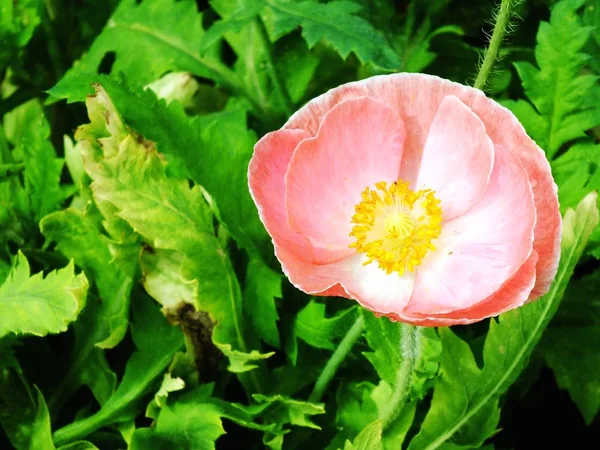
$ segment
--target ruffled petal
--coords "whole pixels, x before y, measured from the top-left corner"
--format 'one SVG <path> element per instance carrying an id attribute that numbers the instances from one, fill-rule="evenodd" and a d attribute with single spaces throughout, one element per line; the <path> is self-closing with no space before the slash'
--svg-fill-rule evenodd
<path id="1" fill-rule="evenodd" d="M 372 98 L 364 97 L 340 103 L 324 116 L 317 137 L 303 140 L 293 154 L 286 177 L 286 205 L 289 223 L 292 228 L 308 238 L 313 248 L 313 262 L 321 264 L 334 262 L 351 255 L 356 251 L 348 247 L 352 242 L 350 235 L 353 226 L 351 222 L 355 205 L 361 201 L 361 192 L 367 187 L 374 187 L 375 183 L 381 181 L 392 182 L 397 180 L 402 154 L 405 132 L 402 120 L 392 108 Z"/>
<path id="2" fill-rule="evenodd" d="M 517 158 L 504 148 L 496 147 L 494 169 L 487 189 L 482 200 L 464 215 L 443 225 L 441 238 L 433 242 L 437 249 L 429 254 L 419 267 L 414 291 L 409 305 L 406 309 L 407 313 L 439 314 L 472 307 L 498 290 L 508 279 L 512 277 L 531 254 L 536 216 L 532 191 L 525 171 Z"/>
<path id="3" fill-rule="evenodd" d="M 482 121 L 465 105 L 456 96 L 448 96 L 443 99 L 431 125 L 425 145 L 421 167 L 416 185 L 417 189 L 433 189 L 441 202 L 444 221 L 451 220 L 463 214 L 483 197 L 492 169 L 494 157 L 494 147 L 486 132 Z"/>
<path id="4" fill-rule="evenodd" d="M 412 323 L 423 326 L 448 326 L 474 323 L 489 317 L 497 316 L 507 311 L 520 307 L 527 301 L 536 281 L 536 266 L 539 256 L 533 250 L 531 255 L 512 278 L 507 281 L 499 290 L 473 307 L 444 314 L 437 314 L 425 315 L 419 314 L 395 315 L 390 319 Z"/>
<path id="5" fill-rule="evenodd" d="M 293 152 L 300 142 L 310 136 L 305 130 L 286 130 L 273 131 L 264 136 L 255 146 L 254 153 L 249 165 L 248 173 L 250 192 L 257 207 L 261 220 L 272 238 L 276 247 L 284 246 L 288 249 L 288 254 L 302 260 L 312 261 L 310 246 L 305 237 L 291 229 L 288 224 L 287 212 L 285 208 L 285 184 L 284 180 Z"/>
<path id="6" fill-rule="evenodd" d="M 539 257 L 536 268 L 536 284 L 529 298 L 536 298 L 547 291 L 556 274 L 560 253 L 560 240 L 562 224 L 558 206 L 557 187 L 553 180 L 548 162 L 543 152 L 527 134 L 517 118 L 507 109 L 487 97 L 481 91 L 430 75 L 407 73 L 377 76 L 335 88 L 309 102 L 289 119 L 284 128 L 301 128 L 314 135 L 327 112 L 340 102 L 356 96 L 368 95 L 388 104 L 397 111 L 404 121 L 407 134 L 404 149 L 400 178 L 412 182 L 416 181 L 420 169 L 425 142 L 434 117 L 443 99 L 449 96 L 455 96 L 478 116 L 484 124 L 488 135 L 494 144 L 503 146 L 518 158 L 527 172 L 534 196 L 537 219 L 534 232 L 535 238 L 533 246 Z"/>

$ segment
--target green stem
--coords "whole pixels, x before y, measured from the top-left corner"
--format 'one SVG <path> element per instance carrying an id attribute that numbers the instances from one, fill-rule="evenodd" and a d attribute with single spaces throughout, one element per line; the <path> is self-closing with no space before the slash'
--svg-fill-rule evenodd
<path id="1" fill-rule="evenodd" d="M 309 401 L 315 403 L 320 401 L 323 395 L 336 373 L 339 367 L 350 351 L 356 342 L 362 335 L 364 328 L 364 320 L 361 313 L 354 324 L 343 338 L 339 345 L 330 358 L 317 380 L 313 390 L 309 397 Z"/>
<path id="2" fill-rule="evenodd" d="M 494 64 L 498 58 L 498 53 L 505 35 L 509 22 L 512 11 L 518 0 L 502 0 L 497 16 L 496 21 L 490 43 L 485 53 L 483 62 L 481 66 L 477 77 L 474 86 L 477 89 L 483 90 L 492 71 Z"/>
<path id="3" fill-rule="evenodd" d="M 78 440 L 86 436 L 104 426 L 110 423 L 110 414 L 104 414 L 102 409 L 100 412 L 86 418 L 74 422 L 59 429 L 52 436 L 54 444 L 59 447 Z"/>
<path id="4" fill-rule="evenodd" d="M 401 324 L 401 330 L 400 343 L 402 362 L 399 370 L 397 376 L 392 397 L 387 405 L 381 416 L 383 428 L 384 432 L 394 422 L 403 408 L 407 400 L 410 389 L 410 383 L 418 359 L 421 351 L 422 342 L 421 338 L 422 330 L 420 327 L 408 324 Z"/>
<path id="5" fill-rule="evenodd" d="M 289 116 L 294 112 L 294 105 L 284 84 L 281 76 L 274 62 L 272 52 L 272 45 L 269 39 L 265 25 L 261 17 L 257 16 L 255 20 L 257 27 L 259 39 L 260 39 L 264 48 L 267 68 L 270 73 L 274 88 L 278 93 L 283 102 L 286 115 Z"/>

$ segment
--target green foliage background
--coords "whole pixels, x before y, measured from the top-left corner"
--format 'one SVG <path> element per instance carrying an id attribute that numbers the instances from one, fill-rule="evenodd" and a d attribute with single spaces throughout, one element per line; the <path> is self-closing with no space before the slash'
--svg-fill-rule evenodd
<path id="1" fill-rule="evenodd" d="M 550 292 L 537 302 L 482 323 L 466 327 L 426 329 L 407 404 L 384 433 L 380 420 L 396 388 L 402 328 L 338 298 L 312 298 L 294 289 L 283 276 L 247 188 L 247 167 L 257 138 L 278 127 L 304 102 L 342 83 L 382 73 L 425 72 L 471 85 L 492 25 L 494 2 L 447 0 L 210 0 L 0 0 L 0 448 L 26 449 L 324 449 L 328 450 L 534 448 L 557 444 L 556 432 L 598 439 L 600 395 L 600 232 L 596 191 L 600 188 L 600 2 L 596 0 L 531 0 L 519 2 L 487 93 L 517 114 L 527 131 L 545 150 L 558 186 L 564 225 L 561 266 Z M 358 339 L 324 393 L 314 387 L 341 341 L 359 332 Z"/>

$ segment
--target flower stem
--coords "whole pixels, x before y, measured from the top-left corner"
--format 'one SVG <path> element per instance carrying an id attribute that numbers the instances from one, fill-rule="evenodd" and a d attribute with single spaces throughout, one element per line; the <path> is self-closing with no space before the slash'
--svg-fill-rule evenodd
<path id="1" fill-rule="evenodd" d="M 421 351 L 422 342 L 421 338 L 422 330 L 420 327 L 408 324 L 401 324 L 401 330 L 400 343 L 402 362 L 395 383 L 392 397 L 389 402 L 381 417 L 384 431 L 395 421 L 405 404 L 410 390 L 410 382 L 418 359 Z"/>
<path id="2" fill-rule="evenodd" d="M 505 35 L 509 22 L 512 11 L 518 0 L 502 0 L 496 19 L 496 21 L 489 46 L 485 52 L 484 59 L 473 87 L 483 90 L 493 69 L 494 64 L 498 58 L 498 53 Z"/>
<path id="3" fill-rule="evenodd" d="M 313 390 L 309 397 L 309 402 L 319 402 L 331 381 L 335 375 L 339 367 L 356 342 L 362 335 L 364 328 L 364 320 L 362 314 L 359 313 L 359 316 L 353 325 L 344 337 L 328 361 L 316 382 Z"/>
<path id="4" fill-rule="evenodd" d="M 265 25 L 261 17 L 257 16 L 255 20 L 259 38 L 262 42 L 264 48 L 267 68 L 270 73 L 274 88 L 278 93 L 283 103 L 286 115 L 289 116 L 294 112 L 294 105 L 284 84 L 281 76 L 274 62 L 272 52 L 272 45 L 269 39 Z"/>

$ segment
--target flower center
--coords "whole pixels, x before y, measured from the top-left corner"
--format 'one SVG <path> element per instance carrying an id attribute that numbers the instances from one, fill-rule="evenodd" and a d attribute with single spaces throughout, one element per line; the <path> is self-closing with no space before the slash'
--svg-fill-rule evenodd
<path id="1" fill-rule="evenodd" d="M 426 189 L 415 192 L 410 189 L 407 182 L 400 180 L 388 186 L 386 182 L 375 183 L 376 189 L 372 190 L 368 186 L 362 193 L 362 201 L 355 206 L 355 213 L 352 219 L 354 226 L 350 235 L 356 239 L 350 246 L 369 257 L 364 266 L 374 261 L 389 274 L 396 272 L 403 275 L 407 267 L 410 272 L 420 264 L 429 250 L 435 250 L 432 240 L 438 238 L 441 232 L 442 210 L 434 191 Z"/>
<path id="2" fill-rule="evenodd" d="M 390 214 L 385 218 L 384 223 L 385 230 L 388 235 L 395 235 L 399 238 L 403 239 L 409 236 L 414 228 L 411 216 L 403 213 L 395 212 Z"/>

